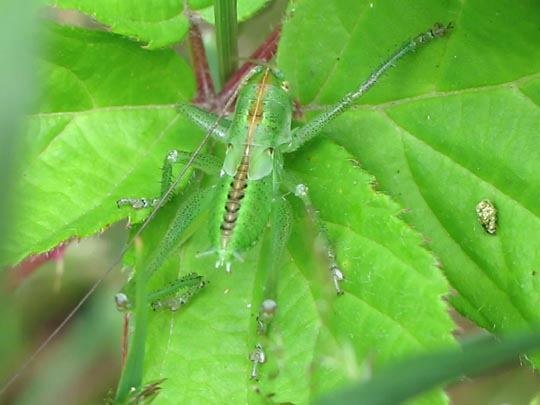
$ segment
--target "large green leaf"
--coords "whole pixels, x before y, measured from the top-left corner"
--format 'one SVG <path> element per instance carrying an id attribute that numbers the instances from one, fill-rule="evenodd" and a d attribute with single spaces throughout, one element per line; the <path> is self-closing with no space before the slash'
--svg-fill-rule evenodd
<path id="1" fill-rule="evenodd" d="M 379 182 L 378 189 L 386 191 L 409 210 L 402 217 L 430 239 L 429 246 L 441 260 L 446 275 L 456 292 L 450 299 L 459 311 L 490 331 L 501 333 L 524 328 L 540 321 L 537 309 L 540 298 L 538 275 L 540 222 L 539 218 L 540 182 L 539 137 L 540 112 L 538 106 L 540 59 L 538 22 L 540 7 L 534 0 L 520 3 L 477 1 L 462 3 L 450 1 L 435 5 L 431 2 L 386 3 L 342 2 L 311 1 L 307 7 L 298 6 L 295 17 L 304 23 L 288 26 L 281 43 L 279 63 L 297 87 L 302 104 L 317 106 L 331 103 L 369 73 L 400 40 L 424 29 L 437 21 L 454 23 L 455 27 L 448 37 L 408 57 L 379 83 L 354 110 L 344 115 L 327 133 L 354 156 Z M 499 212 L 498 230 L 496 236 L 485 233 L 476 217 L 475 205 L 485 197 L 493 201 Z M 323 41 L 310 35 L 315 29 L 323 37 L 330 37 L 333 41 Z"/>

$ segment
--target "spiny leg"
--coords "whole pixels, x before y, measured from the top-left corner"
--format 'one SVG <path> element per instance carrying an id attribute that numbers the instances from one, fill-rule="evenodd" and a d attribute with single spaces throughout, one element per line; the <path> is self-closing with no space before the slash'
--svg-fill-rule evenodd
<path id="1" fill-rule="evenodd" d="M 142 279 L 145 284 L 155 272 L 162 266 L 163 262 L 185 242 L 200 225 L 207 221 L 210 205 L 216 191 L 211 188 L 207 188 L 193 194 L 180 204 L 166 231 L 157 247 L 155 247 L 136 272 L 140 275 L 132 277 L 116 297 L 118 307 L 123 310 L 129 310 L 135 307 L 133 300 L 135 296 L 136 286 L 137 281 Z"/>
<path id="2" fill-rule="evenodd" d="M 258 366 L 266 361 L 265 344 L 268 340 L 270 326 L 275 316 L 278 306 L 277 288 L 280 268 L 282 265 L 282 260 L 290 232 L 292 221 L 292 216 L 290 207 L 287 201 L 281 196 L 276 196 L 272 204 L 272 208 L 270 216 L 271 231 L 268 251 L 261 255 L 261 261 L 257 275 L 256 285 L 262 286 L 260 295 L 254 298 L 254 302 L 260 302 L 259 310 L 256 320 L 256 341 L 254 350 L 249 354 L 249 360 L 253 363 L 250 378 L 256 379 L 258 375 Z"/>
<path id="3" fill-rule="evenodd" d="M 188 103 L 178 103 L 176 106 L 177 110 L 185 115 L 193 122 L 206 131 L 210 131 L 213 138 L 218 141 L 223 142 L 226 136 L 231 123 L 228 119 L 207 111 L 204 109 Z"/>
<path id="4" fill-rule="evenodd" d="M 451 22 L 447 25 L 443 25 L 436 23 L 432 28 L 405 43 L 392 55 L 375 70 L 354 92 L 346 94 L 340 101 L 327 109 L 304 125 L 292 131 L 292 141 L 284 148 L 283 152 L 292 152 L 314 137 L 328 124 L 350 107 L 353 103 L 370 89 L 382 75 L 395 65 L 396 62 L 408 53 L 412 52 L 422 45 L 430 42 L 435 38 L 444 36 L 452 27 Z"/>
<path id="5" fill-rule="evenodd" d="M 180 306 L 187 304 L 193 296 L 208 284 L 208 281 L 202 276 L 196 273 L 190 273 L 183 276 L 163 287 L 147 294 L 146 300 L 154 311 L 162 307 L 168 307 L 173 312 L 178 310 Z M 124 292 L 120 292 L 115 295 L 115 301 L 118 309 L 122 311 L 126 311 L 134 308 L 135 301 Z M 179 293 L 182 290 L 186 291 Z"/>
<path id="6" fill-rule="evenodd" d="M 162 168 L 161 192 L 159 197 L 145 198 L 123 198 L 118 200 L 117 203 L 118 207 L 128 205 L 135 209 L 141 209 L 151 207 L 155 207 L 169 189 L 173 181 L 172 170 L 174 164 L 186 164 L 192 156 L 191 152 L 176 150 L 170 150 L 166 156 Z M 193 168 L 201 170 L 207 174 L 214 175 L 218 174 L 221 166 L 220 162 L 216 157 L 205 154 L 199 154 L 193 162 Z"/>

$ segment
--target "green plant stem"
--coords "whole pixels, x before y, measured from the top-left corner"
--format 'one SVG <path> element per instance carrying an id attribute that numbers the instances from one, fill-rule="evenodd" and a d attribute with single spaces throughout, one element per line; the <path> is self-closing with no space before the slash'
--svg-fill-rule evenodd
<path id="1" fill-rule="evenodd" d="M 237 9 L 236 0 L 214 0 L 215 21 L 217 45 L 219 72 L 220 84 L 225 83 L 237 69 L 238 62 L 237 19 Z"/>
<path id="2" fill-rule="evenodd" d="M 135 333 L 132 339 L 130 339 L 128 353 L 121 377 L 119 382 L 115 399 L 116 403 L 123 403 L 127 401 L 132 389 L 140 390 L 142 386 L 143 370 L 148 317 L 148 307 L 146 297 L 146 282 L 143 271 L 136 271 L 135 276 L 137 281 L 136 288 L 136 300 L 137 304 L 135 322 Z M 142 263 L 139 257 L 142 247 L 139 239 L 135 241 L 137 256 L 137 263 Z"/>

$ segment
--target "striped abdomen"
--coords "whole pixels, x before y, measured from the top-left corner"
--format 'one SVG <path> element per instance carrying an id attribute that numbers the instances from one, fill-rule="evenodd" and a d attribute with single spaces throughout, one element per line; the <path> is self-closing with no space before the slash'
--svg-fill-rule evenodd
<path id="1" fill-rule="evenodd" d="M 220 228 L 221 232 L 220 243 L 220 249 L 227 249 L 231 237 L 236 226 L 243 200 L 245 196 L 245 192 L 247 185 L 247 176 L 249 165 L 249 155 L 244 154 L 242 161 L 230 185 L 229 191 L 227 195 L 227 200 L 225 204 L 225 212 L 223 216 L 223 221 Z"/>

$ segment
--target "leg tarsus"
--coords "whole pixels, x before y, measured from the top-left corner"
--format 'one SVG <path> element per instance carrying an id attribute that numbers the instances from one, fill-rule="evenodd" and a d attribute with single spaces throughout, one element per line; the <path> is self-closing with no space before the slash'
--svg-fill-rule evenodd
<path id="1" fill-rule="evenodd" d="M 343 295 L 344 293 L 340 285 L 340 282 L 345 278 L 343 273 L 335 263 L 331 265 L 330 271 L 331 273 L 334 286 L 338 295 Z"/>
<path id="2" fill-rule="evenodd" d="M 254 350 L 250 353 L 249 358 L 249 359 L 253 364 L 250 376 L 250 379 L 257 379 L 258 373 L 258 365 L 265 362 L 266 360 L 266 355 L 263 349 L 261 344 L 257 343 L 255 346 Z"/>
<path id="3" fill-rule="evenodd" d="M 156 206 L 160 199 L 158 198 L 123 198 L 118 200 L 117 201 L 117 207 L 120 208 L 123 206 L 128 205 L 134 209 L 142 209 Z"/>
<path id="4" fill-rule="evenodd" d="M 265 299 L 261 304 L 259 313 L 256 318 L 257 324 L 257 334 L 265 340 L 267 340 L 270 325 L 275 315 L 277 308 L 277 304 L 275 300 L 271 299 Z M 254 350 L 249 354 L 249 359 L 253 364 L 250 376 L 250 379 L 257 379 L 258 373 L 258 366 L 266 361 L 266 354 L 261 343 L 256 343 Z"/>

